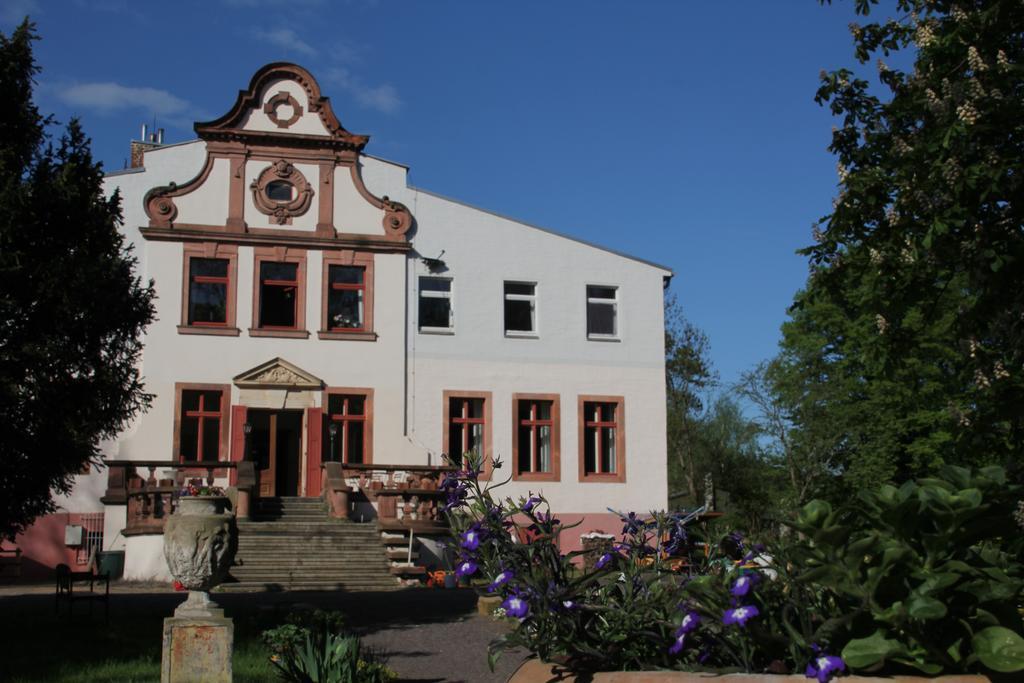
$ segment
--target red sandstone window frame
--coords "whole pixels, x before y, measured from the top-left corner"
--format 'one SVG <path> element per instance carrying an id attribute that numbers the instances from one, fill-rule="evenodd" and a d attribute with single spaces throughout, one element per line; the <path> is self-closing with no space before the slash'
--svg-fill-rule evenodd
<path id="1" fill-rule="evenodd" d="M 257 337 L 309 338 L 309 333 L 306 327 L 306 274 L 307 254 L 305 249 L 282 247 L 259 247 L 254 249 L 252 326 L 249 330 L 249 336 Z M 296 264 L 296 280 L 292 281 L 296 287 L 295 308 L 295 325 L 291 327 L 260 326 L 260 298 L 263 281 L 261 279 L 261 264 L 267 262 Z"/>
<path id="2" fill-rule="evenodd" d="M 197 453 L 202 459 L 202 446 L 203 424 L 204 418 L 218 417 L 220 421 L 217 458 L 209 461 L 226 461 L 230 459 L 230 454 L 228 448 L 230 429 L 229 421 L 230 417 L 231 385 L 198 383 L 187 383 L 177 382 L 175 386 L 174 425 L 172 452 L 172 461 L 177 462 L 185 462 L 181 454 L 182 414 L 183 395 L 185 391 L 208 392 L 219 392 L 221 396 L 220 407 L 219 411 L 211 411 L 207 414 L 200 416 L 198 436 Z M 201 396 L 200 407 L 201 413 L 203 405 Z"/>
<path id="3" fill-rule="evenodd" d="M 320 329 L 317 336 L 321 339 L 364 341 L 374 341 L 378 338 L 374 330 L 374 256 L 372 252 L 363 252 L 351 250 L 323 251 Z M 332 288 L 345 289 L 361 288 L 363 292 L 363 328 L 331 328 L 328 320 L 329 298 Z M 329 275 L 331 266 L 350 266 L 363 268 L 364 274 L 362 286 L 342 285 L 332 285 Z"/>
<path id="4" fill-rule="evenodd" d="M 177 328 L 178 334 L 191 334 L 225 336 L 237 336 L 241 333 L 237 325 L 237 273 L 238 245 L 213 242 L 183 244 L 183 263 L 181 321 Z M 228 260 L 226 306 L 226 319 L 224 323 L 189 323 L 190 294 L 191 290 L 191 261 L 195 258 Z"/>
<path id="5" fill-rule="evenodd" d="M 560 424 L 561 420 L 560 407 L 560 396 L 556 394 L 516 393 L 512 395 L 512 479 L 520 481 L 560 481 L 561 439 Z M 520 426 L 529 426 L 534 445 L 533 452 L 534 461 L 533 466 L 537 466 L 537 451 L 538 427 L 549 426 L 551 431 L 551 462 L 549 471 L 539 471 L 535 469 L 524 471 L 520 469 Z M 541 402 L 551 403 L 550 419 L 546 420 L 536 418 L 536 405 Z M 531 418 L 523 421 L 519 417 L 519 405 L 523 401 L 531 403 Z"/>
<path id="6" fill-rule="evenodd" d="M 322 392 L 322 409 L 324 418 L 321 462 L 328 462 L 334 456 L 330 451 L 330 442 L 329 427 L 332 421 L 337 421 L 339 425 L 339 436 L 346 445 L 349 438 L 348 429 L 348 423 L 358 421 L 363 423 L 363 464 L 373 464 L 373 433 L 374 411 L 373 407 L 374 389 L 363 387 L 330 387 Z M 345 397 L 356 396 L 363 398 L 364 404 L 363 416 L 349 415 L 336 420 L 330 412 L 330 396 L 341 396 Z M 347 446 L 342 449 L 344 454 L 350 453 Z"/>
<path id="7" fill-rule="evenodd" d="M 492 392 L 478 391 L 442 390 L 443 402 L 442 451 L 451 457 L 450 431 L 453 424 L 483 424 L 483 471 L 480 478 L 484 480 L 490 480 L 493 467 L 492 438 L 492 407 L 493 403 Z M 483 418 L 468 418 L 468 404 L 464 403 L 458 416 L 451 415 L 451 403 L 454 400 L 483 399 Z M 467 433 L 464 429 L 463 443 L 460 448 L 467 443 Z M 465 452 L 458 453 L 459 457 Z"/>
<path id="8" fill-rule="evenodd" d="M 626 483 L 626 441 L 625 402 L 623 396 L 591 395 L 579 395 L 578 400 L 578 434 L 579 482 Z M 588 428 L 598 428 L 597 436 L 601 438 L 600 427 L 611 427 L 615 428 L 616 472 L 586 472 L 585 447 Z M 599 403 L 615 405 L 614 421 L 591 420 L 587 414 L 586 405 Z M 596 448 L 596 466 L 600 469 L 600 449 Z"/>

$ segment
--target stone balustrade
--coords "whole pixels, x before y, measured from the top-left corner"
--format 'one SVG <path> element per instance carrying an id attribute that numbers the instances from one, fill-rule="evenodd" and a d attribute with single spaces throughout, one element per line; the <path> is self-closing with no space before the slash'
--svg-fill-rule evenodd
<path id="1" fill-rule="evenodd" d="M 127 505 L 125 536 L 153 534 L 162 534 L 166 520 L 173 512 L 177 503 L 178 492 L 188 483 L 213 486 L 217 479 L 226 477 L 228 470 L 235 468 L 237 463 L 230 462 L 182 461 L 106 460 L 105 464 L 108 468 L 108 482 L 105 494 L 100 500 L 106 505 Z"/>
<path id="2" fill-rule="evenodd" d="M 328 462 L 323 464 L 323 490 L 332 510 L 332 514 L 337 517 L 347 516 L 349 503 L 354 495 L 361 495 L 375 506 L 380 523 L 387 525 L 396 521 L 417 526 L 444 525 L 443 505 L 446 496 L 440 487 L 446 473 L 453 472 L 458 469 L 450 466 L 434 466 L 357 464 Z"/>

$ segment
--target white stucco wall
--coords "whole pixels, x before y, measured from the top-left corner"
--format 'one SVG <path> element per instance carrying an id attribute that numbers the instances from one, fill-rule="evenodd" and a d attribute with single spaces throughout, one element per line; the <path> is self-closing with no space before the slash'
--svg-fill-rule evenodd
<path id="1" fill-rule="evenodd" d="M 137 228 L 149 224 L 141 205 L 146 190 L 171 181 L 184 183 L 200 172 L 206 144 L 198 141 L 148 152 L 145 171 L 108 176 L 107 188 L 119 187 L 124 195 L 125 233 L 137 249 L 143 279 L 152 278 L 158 290 L 157 318 L 148 331 L 142 368 L 148 390 L 156 395 L 152 406 L 113 447 L 111 457 L 122 459 L 172 459 L 175 382 L 230 384 L 234 376 L 278 356 L 320 378 L 329 387 L 372 387 L 374 391 L 373 456 L 376 463 L 415 464 L 437 463 L 443 442 L 443 390 L 488 391 L 492 393 L 492 448 L 506 464 L 499 477 L 512 468 L 513 393 L 558 393 L 561 405 L 561 481 L 514 483 L 505 488 L 509 496 L 542 490 L 558 512 L 599 513 L 609 508 L 646 510 L 664 506 L 667 499 L 662 290 L 668 270 L 406 186 L 406 167 L 369 156 L 361 157 L 362 176 L 371 193 L 406 203 L 416 219 L 411 255 L 377 253 L 374 257 L 374 341 L 321 340 L 322 262 L 319 250 L 307 251 L 306 296 L 306 339 L 251 337 L 253 297 L 253 247 L 239 245 L 236 302 L 239 337 L 180 334 L 183 244 L 143 240 Z M 626 479 L 624 483 L 579 483 L 578 399 L 580 395 L 623 395 L 626 438 Z M 429 274 L 419 256 L 437 256 L 443 249 L 447 269 L 442 275 L 453 279 L 454 335 L 420 334 L 417 329 L 417 277 Z M 333 182 L 335 224 L 340 232 L 381 234 L 381 214 L 356 191 L 347 168 L 338 168 Z M 503 281 L 537 282 L 537 337 L 509 338 L 503 333 Z M 618 340 L 589 341 L 586 334 L 586 285 L 610 285 L 618 288 Z M 147 578 L 166 570 L 159 549 L 160 537 L 135 537 L 124 543 L 130 555 L 150 553 L 146 558 L 128 559 L 127 576 Z M 219 197 L 178 203 L 189 210 L 189 223 L 220 225 L 226 217 L 226 184 L 216 180 Z M 266 163 L 246 164 L 246 219 L 252 227 L 283 227 L 260 222 L 247 187 Z M 309 213 L 294 220 L 291 230 L 313 230 L 319 205 L 315 197 Z M 299 163 L 297 167 L 319 191 L 317 166 Z M 108 509 L 108 526 L 124 523 L 123 511 L 119 517 Z M 321 405 L 317 391 L 298 402 Z M 260 130 L 267 124 L 254 115 L 247 124 Z M 231 389 L 232 405 L 241 399 L 239 388 Z"/>

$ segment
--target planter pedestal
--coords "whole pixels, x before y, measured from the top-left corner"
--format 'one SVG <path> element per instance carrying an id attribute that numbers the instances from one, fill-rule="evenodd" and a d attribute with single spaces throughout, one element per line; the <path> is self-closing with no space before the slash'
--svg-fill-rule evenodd
<path id="1" fill-rule="evenodd" d="M 233 624 L 232 619 L 221 616 L 178 616 L 176 610 L 176 616 L 164 619 L 161 671 L 161 683 L 228 683 L 232 682 Z M 223 613 L 219 608 L 213 611 Z"/>

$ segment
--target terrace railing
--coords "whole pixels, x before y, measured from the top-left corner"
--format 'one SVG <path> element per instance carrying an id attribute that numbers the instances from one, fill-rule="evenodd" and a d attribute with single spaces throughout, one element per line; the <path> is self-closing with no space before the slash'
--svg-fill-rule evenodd
<path id="1" fill-rule="evenodd" d="M 127 505 L 125 536 L 152 534 L 162 534 L 166 520 L 176 508 L 178 493 L 187 483 L 198 483 L 213 486 L 216 478 L 226 476 L 227 471 L 236 467 L 235 462 L 183 461 L 107 460 L 108 474 L 107 490 L 101 500 L 106 505 Z"/>
<path id="2" fill-rule="evenodd" d="M 439 489 L 446 473 L 458 470 L 450 466 L 359 464 L 328 462 L 322 464 L 324 497 L 328 499 L 334 516 L 343 517 L 348 515 L 348 505 L 353 495 L 361 495 L 375 505 L 379 522 L 382 528 L 413 528 L 420 532 L 443 529 L 447 524 L 442 510 L 446 494 Z"/>

